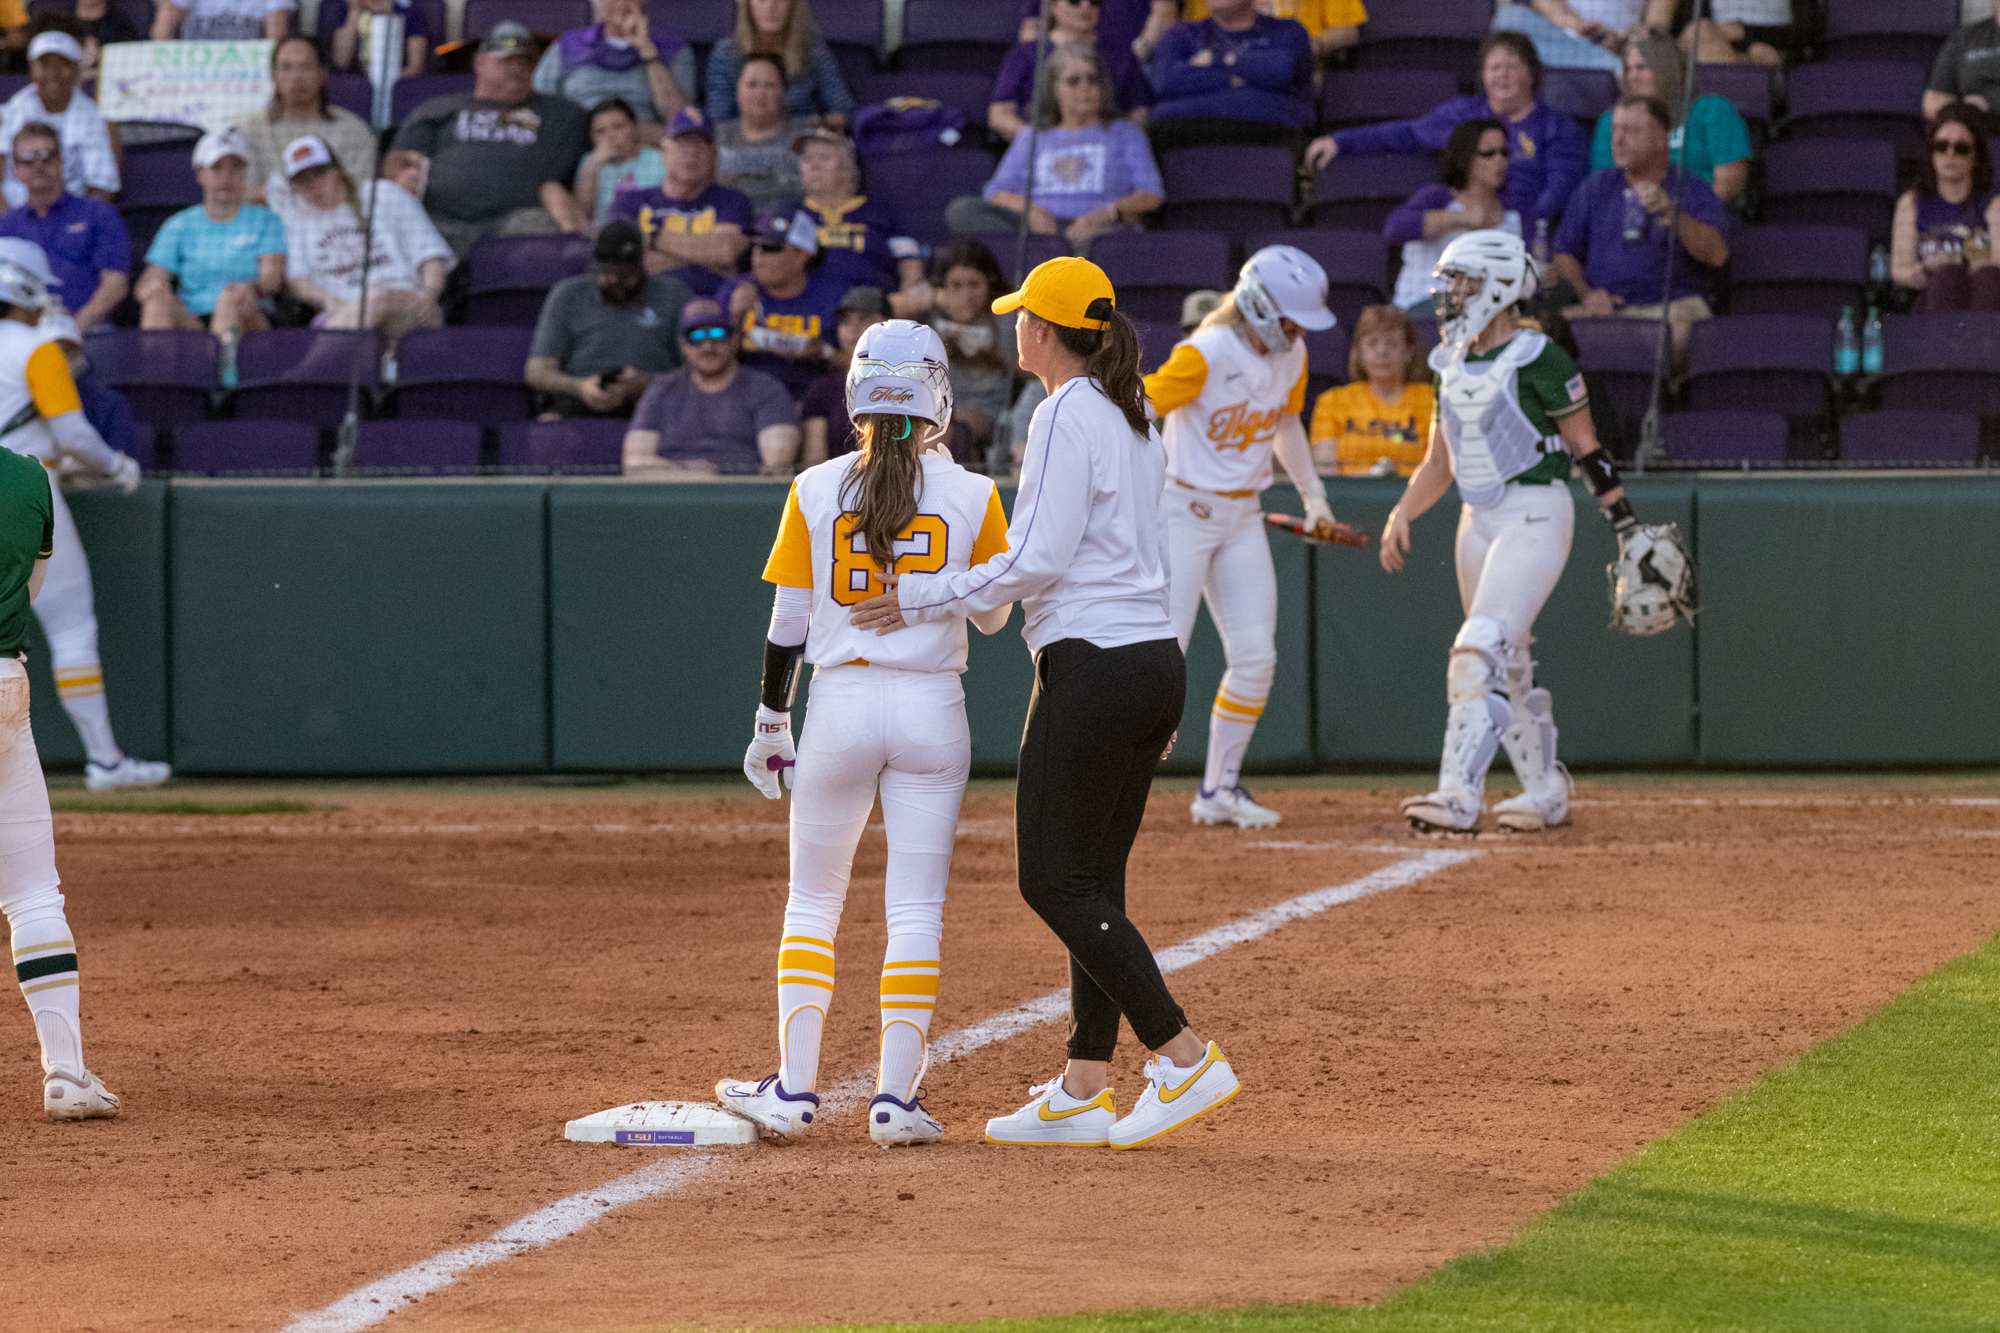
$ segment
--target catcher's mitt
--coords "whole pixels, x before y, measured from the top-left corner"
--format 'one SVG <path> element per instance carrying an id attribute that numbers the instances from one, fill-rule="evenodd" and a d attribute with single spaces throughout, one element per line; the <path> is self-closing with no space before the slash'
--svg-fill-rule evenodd
<path id="1" fill-rule="evenodd" d="M 1695 569 L 1674 524 L 1652 526 L 1638 525 L 1621 534 L 1618 558 L 1607 566 L 1611 603 L 1611 628 L 1642 638 L 1667 631 L 1682 617 L 1692 624 L 1697 604 Z"/>

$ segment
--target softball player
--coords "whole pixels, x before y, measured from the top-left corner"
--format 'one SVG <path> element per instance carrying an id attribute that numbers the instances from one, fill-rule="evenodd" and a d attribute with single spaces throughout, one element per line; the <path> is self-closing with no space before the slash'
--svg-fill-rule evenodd
<path id="1" fill-rule="evenodd" d="M 83 1063 L 78 961 L 56 870 L 50 806 L 29 721 L 29 684 L 23 660 L 30 604 L 43 590 L 54 560 L 61 503 L 49 471 L 31 457 L 0 450 L 0 908 L 9 923 L 14 969 L 40 1041 L 45 1112 L 55 1121 L 116 1117 L 121 1103 Z M 48 273 L 41 249 L 20 241 L 0 241 L 0 363 L 18 375 L 24 362 L 37 387 L 36 401 L 46 413 L 67 391 L 70 417 L 81 418 L 62 355 L 35 338 Z"/>
<path id="2" fill-rule="evenodd" d="M 946 438 L 952 403 L 947 354 L 932 329 L 906 320 L 889 320 L 863 332 L 846 379 L 847 402 L 859 449 L 808 469 L 795 480 L 764 577 L 778 585 L 766 650 L 762 700 L 744 771 L 768 798 L 779 799 L 782 771 L 792 767 L 791 882 L 778 963 L 780 1069 L 760 1082 L 722 1081 L 718 1101 L 781 1141 L 795 1140 L 814 1120 L 821 1033 L 834 984 L 835 936 L 857 844 L 879 789 L 888 844 L 885 897 L 888 943 L 880 979 L 880 1074 L 869 1116 L 869 1135 L 884 1147 L 934 1142 L 944 1131 L 920 1104 L 929 1027 L 940 975 L 941 919 L 956 824 L 969 767 L 969 736 L 960 677 L 967 664 L 967 638 L 962 615 L 881 637 L 852 626 L 847 609 L 883 591 L 884 573 L 963 571 L 1006 549 L 1007 522 L 993 483 L 926 449 Z M 789 713 L 801 654 L 816 667 L 809 718 L 795 757 Z M 1012 603 L 970 618 L 987 634 L 1000 630 Z"/>
<path id="3" fill-rule="evenodd" d="M 1420 832 L 1471 831 L 1482 818 L 1485 774 L 1499 744 L 1504 744 L 1524 791 L 1495 805 L 1496 822 L 1508 830 L 1532 832 L 1568 822 L 1571 783 L 1557 757 L 1551 693 L 1533 683 L 1532 626 L 1567 562 L 1575 512 L 1567 483 L 1573 460 L 1623 541 L 1637 526 L 1616 469 L 1595 438 L 1583 381 L 1573 360 L 1545 335 L 1517 325 L 1514 305 L 1535 293 L 1539 276 L 1519 237 L 1496 229 L 1462 233 L 1441 254 L 1432 282 L 1442 341 L 1429 360 L 1438 377 L 1438 412 L 1426 454 L 1385 526 L 1380 558 L 1386 571 L 1400 572 L 1410 544 L 1410 525 L 1456 481 L 1462 502 L 1455 561 L 1465 621 L 1452 643 L 1447 669 L 1448 720 L 1437 791 L 1404 801 L 1403 813 Z"/>
<path id="4" fill-rule="evenodd" d="M 1184 651 L 1204 595 L 1226 650 L 1227 670 L 1213 704 L 1204 777 L 1190 811 L 1195 824 L 1270 827 L 1281 821 L 1277 812 L 1257 804 L 1238 781 L 1242 760 L 1266 701 L 1276 668 L 1277 590 L 1259 497 L 1270 482 L 1274 452 L 1303 499 L 1306 519 L 1317 530 L 1331 529 L 1332 516 L 1300 417 L 1306 388 L 1307 356 L 1299 332 L 1332 328 L 1336 318 L 1326 307 L 1327 278 L 1317 262 L 1293 246 L 1270 246 L 1248 259 L 1236 286 L 1145 383 L 1153 410 L 1162 417 L 1169 473 L 1161 504 L 1168 545 L 1174 630 Z"/>

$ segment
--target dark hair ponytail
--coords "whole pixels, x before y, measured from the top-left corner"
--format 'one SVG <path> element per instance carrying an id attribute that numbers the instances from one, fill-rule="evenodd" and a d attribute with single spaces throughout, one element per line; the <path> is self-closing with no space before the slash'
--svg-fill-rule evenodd
<path id="1" fill-rule="evenodd" d="M 1087 318 L 1107 321 L 1103 330 L 1078 329 L 1055 324 L 1059 343 L 1071 353 L 1084 359 L 1086 375 L 1097 381 L 1107 398 L 1123 413 L 1133 433 L 1143 436 L 1148 432 L 1145 388 L 1139 371 L 1140 345 L 1135 325 L 1107 299 L 1099 297 L 1086 310 Z"/>
<path id="2" fill-rule="evenodd" d="M 860 455 L 841 483 L 840 500 L 842 510 L 855 516 L 854 529 L 863 534 L 871 561 L 885 573 L 893 571 L 895 540 L 917 516 L 923 481 L 921 461 L 922 433 L 930 428 L 929 422 L 903 415 L 866 414 L 852 421 Z"/>

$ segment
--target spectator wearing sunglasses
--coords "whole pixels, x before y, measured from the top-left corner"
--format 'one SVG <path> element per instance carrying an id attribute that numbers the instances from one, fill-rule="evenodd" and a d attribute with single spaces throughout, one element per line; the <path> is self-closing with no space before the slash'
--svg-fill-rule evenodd
<path id="1" fill-rule="evenodd" d="M 640 400 L 624 442 L 624 469 L 627 476 L 659 480 L 706 477 L 721 474 L 788 474 L 798 456 L 801 436 L 796 405 L 782 385 L 769 375 L 738 363 L 737 336 L 722 306 L 712 300 L 697 297 L 680 311 L 680 351 L 685 363 L 680 369 L 655 378 Z"/>
<path id="2" fill-rule="evenodd" d="M 64 166 L 58 130 L 44 123 L 31 121 L 16 132 L 10 146 L 13 175 L 26 190 L 26 203 L 0 214 L 0 236 L 20 237 L 41 246 L 59 285 L 51 289 L 86 334 L 105 322 L 130 290 L 130 239 L 119 212 L 108 203 L 89 195 L 69 194 L 64 187 Z"/>
<path id="3" fill-rule="evenodd" d="M 1915 185 L 1899 198 L 1892 221 L 1891 266 L 1895 285 L 1914 298 L 1914 311 L 1924 313 L 1964 310 L 2000 311 L 2000 271 L 1992 265 L 1991 238 L 2000 223 L 2000 201 L 1995 198 L 1984 112 L 1963 102 L 1946 106 L 1932 124 Z"/>
<path id="4" fill-rule="evenodd" d="M 1520 213 L 1507 207 L 1501 196 L 1507 179 L 1510 151 L 1506 127 L 1496 119 L 1482 118 L 1463 121 L 1453 130 L 1443 153 L 1440 183 L 1422 187 L 1391 214 L 1384 225 L 1388 241 L 1402 243 L 1402 264 L 1392 302 L 1415 320 L 1434 320 L 1430 294 L 1431 274 L 1445 246 L 1460 232 L 1495 229 L 1522 236 Z"/>
<path id="5" fill-rule="evenodd" d="M 524 376 L 528 385 L 545 395 L 544 417 L 630 417 L 640 396 L 655 377 L 681 365 L 678 316 L 694 295 L 681 281 L 667 274 L 648 275 L 644 266 L 645 242 L 635 222 L 619 219 L 604 225 L 594 242 L 594 272 L 567 277 L 552 287 L 537 321 Z"/>
<path id="6" fill-rule="evenodd" d="M 824 269 L 814 219 L 804 211 L 782 210 L 765 215 L 757 225 L 751 255 L 751 271 L 724 284 L 716 297 L 743 338 L 740 354 L 746 366 L 755 367 L 776 378 L 796 400 L 832 360 L 841 299 L 850 284 Z"/>
<path id="7" fill-rule="evenodd" d="M 1114 106 L 1143 129 L 1155 99 L 1152 87 L 1127 41 L 1106 33 L 1099 20 L 1103 12 L 1102 0 L 1052 0 L 1051 46 L 1081 46 L 1094 48 Z M 989 127 L 1011 142 L 1028 125 L 1039 42 L 1026 39 L 1015 46 L 1003 61 L 995 84 L 987 119 Z"/>

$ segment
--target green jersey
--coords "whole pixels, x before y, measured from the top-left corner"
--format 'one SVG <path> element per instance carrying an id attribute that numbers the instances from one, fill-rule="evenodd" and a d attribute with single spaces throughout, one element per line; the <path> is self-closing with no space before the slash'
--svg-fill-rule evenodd
<path id="1" fill-rule="evenodd" d="M 1516 370 L 1515 386 L 1518 403 L 1529 424 L 1547 441 L 1559 436 L 1559 420 L 1588 408 L 1588 400 L 1582 377 L 1574 360 L 1552 340 L 1548 340 L 1539 354 Z M 1534 466 L 1506 480 L 1521 484 L 1551 484 L 1568 478 L 1571 458 L 1559 443 Z M 1489 362 L 1498 358 L 1514 341 L 1510 338 L 1484 352 L 1466 354 L 1467 363 Z M 1440 381 L 1439 400 L 1442 404 L 1441 377 L 1433 377 Z"/>
<path id="2" fill-rule="evenodd" d="M 0 447 L 0 656 L 15 657 L 26 648 L 31 611 L 29 584 L 36 562 L 51 557 L 53 540 L 53 505 L 50 474 L 38 459 Z"/>

